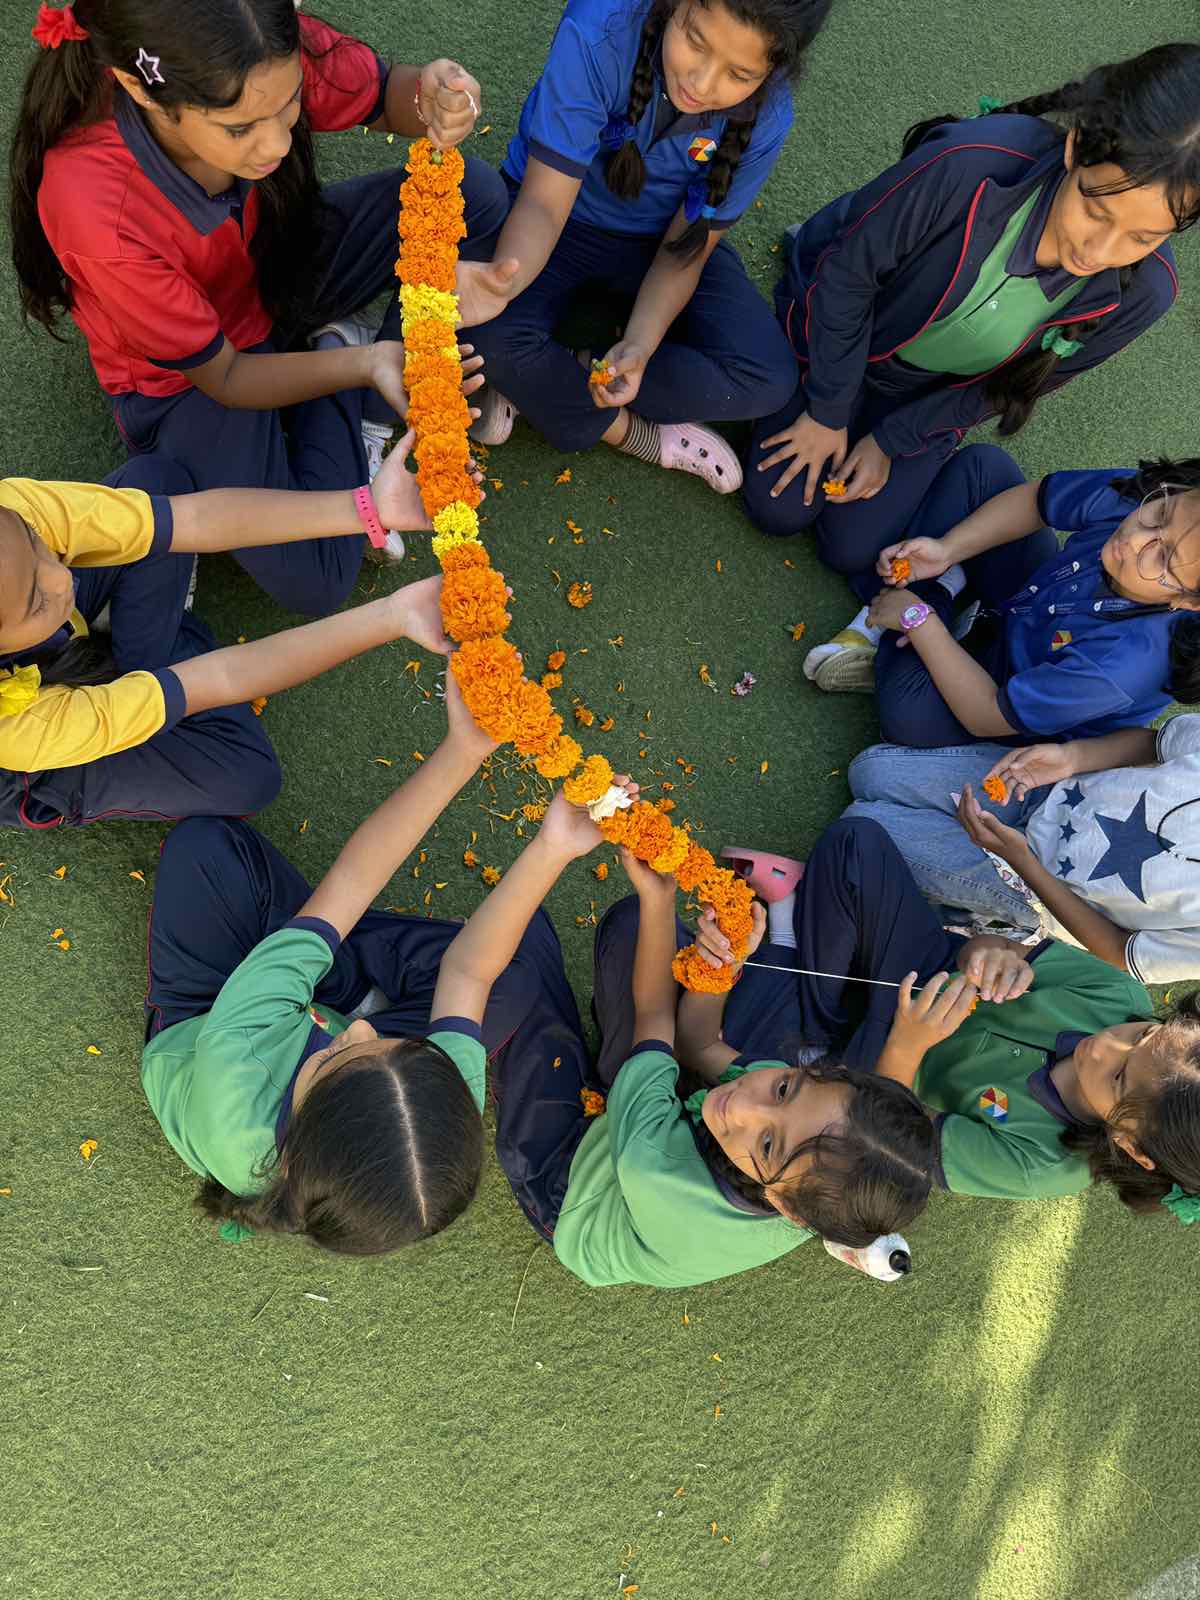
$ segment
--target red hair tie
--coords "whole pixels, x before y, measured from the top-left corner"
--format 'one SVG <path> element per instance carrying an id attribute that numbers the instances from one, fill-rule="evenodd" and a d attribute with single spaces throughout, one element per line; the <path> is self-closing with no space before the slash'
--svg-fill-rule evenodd
<path id="1" fill-rule="evenodd" d="M 57 49 L 65 42 L 77 42 L 85 40 L 89 37 L 88 31 L 77 22 L 71 4 L 59 10 L 44 2 L 39 9 L 37 21 L 31 31 L 33 39 L 44 49 Z"/>

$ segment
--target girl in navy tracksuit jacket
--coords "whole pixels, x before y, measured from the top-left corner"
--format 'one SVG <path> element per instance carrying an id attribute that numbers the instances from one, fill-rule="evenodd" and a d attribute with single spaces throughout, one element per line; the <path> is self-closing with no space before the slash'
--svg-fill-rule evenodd
<path id="1" fill-rule="evenodd" d="M 1168 236 L 1200 216 L 1200 45 L 1164 45 L 1049 93 L 967 122 L 942 119 L 909 130 L 902 161 L 856 192 L 844 195 L 791 231 L 786 272 L 776 289 L 776 307 L 799 362 L 799 383 L 789 405 L 756 425 L 744 489 L 748 513 L 764 532 L 787 535 L 813 524 L 822 560 L 851 577 L 863 601 L 879 588 L 874 569 L 879 550 L 902 536 L 944 463 L 972 426 L 998 415 L 1001 434 L 1015 433 L 1027 420 L 1038 397 L 1115 355 L 1167 311 L 1179 288 Z M 828 499 L 820 485 L 831 478 L 845 482 L 845 493 Z M 1042 118 L 1060 112 L 1070 131 Z"/>

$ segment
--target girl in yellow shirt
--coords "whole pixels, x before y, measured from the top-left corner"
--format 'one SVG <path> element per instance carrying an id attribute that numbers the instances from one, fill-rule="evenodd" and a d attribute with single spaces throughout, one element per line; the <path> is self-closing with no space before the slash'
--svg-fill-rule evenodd
<path id="1" fill-rule="evenodd" d="M 310 493 L 249 489 L 190 492 L 191 481 L 177 464 L 151 455 L 134 458 L 106 484 L 46 483 L 23 479 L 0 480 L 0 826 L 48 827 L 114 816 L 238 815 L 258 810 L 274 798 L 281 781 L 276 756 L 246 702 L 288 688 L 378 644 L 406 636 L 429 649 L 444 650 L 436 579 L 414 584 L 366 605 L 244 645 L 215 650 L 213 636 L 187 609 L 194 554 L 370 531 L 427 527 L 414 479 L 403 467 L 409 439 L 394 451 L 370 489 Z M 108 610 L 111 634 L 95 629 L 97 618 Z"/>

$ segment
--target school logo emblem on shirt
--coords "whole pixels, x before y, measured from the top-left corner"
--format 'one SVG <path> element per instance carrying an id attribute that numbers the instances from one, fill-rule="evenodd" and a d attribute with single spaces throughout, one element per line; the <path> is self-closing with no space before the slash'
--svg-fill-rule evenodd
<path id="1" fill-rule="evenodd" d="M 1051 650 L 1058 650 L 1067 646 L 1072 642 L 1072 632 L 1060 629 L 1055 632 L 1051 642 Z"/>
<path id="2" fill-rule="evenodd" d="M 698 163 L 707 163 L 717 148 L 716 141 L 708 137 L 698 135 L 690 144 L 688 154 L 691 159 Z"/>
<path id="3" fill-rule="evenodd" d="M 984 1114 L 999 1122 L 1006 1120 L 1008 1113 L 1008 1096 L 1000 1087 L 993 1086 L 988 1088 L 980 1095 L 979 1104 Z"/>

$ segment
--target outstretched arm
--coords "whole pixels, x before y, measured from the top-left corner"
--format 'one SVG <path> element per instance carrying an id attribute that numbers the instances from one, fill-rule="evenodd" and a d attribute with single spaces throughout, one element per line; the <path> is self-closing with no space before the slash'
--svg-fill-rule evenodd
<path id="1" fill-rule="evenodd" d="M 481 1022 L 493 983 L 512 959 L 529 922 L 567 865 L 602 842 L 602 836 L 584 808 L 571 805 L 559 790 L 540 829 L 490 895 L 473 914 L 442 957 L 433 1004 L 433 1017 L 454 1016 Z"/>
<path id="2" fill-rule="evenodd" d="M 370 649 L 405 636 L 426 649 L 444 653 L 451 646 L 442 631 L 440 611 L 441 578 L 430 578 L 410 585 L 376 601 L 249 643 L 222 648 L 178 663 L 170 669 L 183 688 L 187 714 L 267 696 L 306 681 L 333 667 Z"/>
<path id="3" fill-rule="evenodd" d="M 318 886 L 298 914 L 325 920 L 345 938 L 451 800 L 475 773 L 496 745 L 478 729 L 464 705 L 452 675 L 447 675 L 448 731 L 442 743 L 406 782 L 357 827 Z"/>

